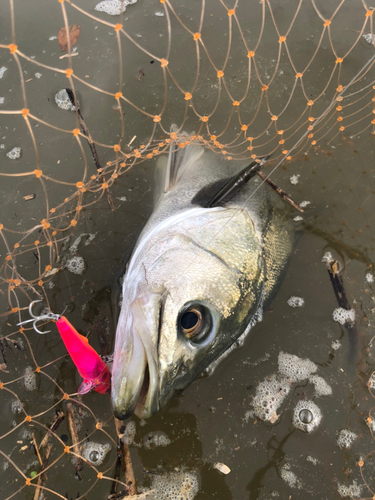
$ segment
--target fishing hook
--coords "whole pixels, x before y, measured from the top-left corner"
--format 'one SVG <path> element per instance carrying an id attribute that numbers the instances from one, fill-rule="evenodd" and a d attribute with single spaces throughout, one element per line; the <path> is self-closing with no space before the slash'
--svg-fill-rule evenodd
<path id="1" fill-rule="evenodd" d="M 33 327 L 36 332 L 43 335 L 50 332 L 51 331 L 47 331 L 43 332 L 38 329 L 36 325 L 38 321 L 58 321 L 61 317 L 60 315 L 50 312 L 38 316 L 33 314 L 32 309 L 33 305 L 38 302 L 41 302 L 41 300 L 35 300 L 30 303 L 29 308 L 29 312 L 31 317 L 32 318 L 21 322 L 17 324 L 17 326 L 24 325 L 24 324 L 32 322 L 33 323 Z"/>

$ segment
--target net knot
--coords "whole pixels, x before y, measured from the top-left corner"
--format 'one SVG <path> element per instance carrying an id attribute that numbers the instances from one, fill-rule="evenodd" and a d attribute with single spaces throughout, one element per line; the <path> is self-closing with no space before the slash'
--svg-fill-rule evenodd
<path id="1" fill-rule="evenodd" d="M 162 68 L 166 67 L 169 63 L 166 59 L 162 58 L 160 61 L 161 65 Z"/>
<path id="2" fill-rule="evenodd" d="M 119 23 L 117 24 L 116 24 L 114 28 L 116 32 L 120 31 L 122 29 L 123 25 Z"/>
<path id="3" fill-rule="evenodd" d="M 63 399 L 64 400 L 69 400 L 69 394 L 65 393 L 64 392 Z"/>
<path id="4" fill-rule="evenodd" d="M 280 44 L 286 41 L 286 36 L 280 36 L 278 41 Z"/>
<path id="5" fill-rule="evenodd" d="M 31 478 L 26 478 L 26 480 L 25 484 L 28 486 L 32 485 L 31 484 Z"/>
<path id="6" fill-rule="evenodd" d="M 100 472 L 97 474 L 97 478 L 100 479 L 104 478 L 103 477 L 103 473 L 101 472 Z"/>
<path id="7" fill-rule="evenodd" d="M 217 72 L 217 76 L 219 79 L 223 77 L 224 76 L 224 72 L 220 70 L 218 71 Z"/>
<path id="8" fill-rule="evenodd" d="M 244 124 L 244 125 L 241 126 L 241 131 L 246 131 L 248 128 L 248 126 Z"/>
<path id="9" fill-rule="evenodd" d="M 68 78 L 70 78 L 73 74 L 73 69 L 69 68 L 65 70 L 65 73 Z"/>
<path id="10" fill-rule="evenodd" d="M 120 99 L 122 96 L 123 95 L 122 92 L 117 92 L 115 95 L 116 100 Z"/>
<path id="11" fill-rule="evenodd" d="M 373 15 L 374 11 L 375 10 L 368 10 L 366 13 L 365 17 L 368 17 Z"/>
<path id="12" fill-rule="evenodd" d="M 362 461 L 361 459 L 358 463 L 359 468 L 360 467 L 363 467 L 364 463 L 363 459 Z"/>
<path id="13" fill-rule="evenodd" d="M 32 417 L 29 415 L 28 414 L 25 418 L 25 421 L 30 423 L 32 421 Z"/>
<path id="14" fill-rule="evenodd" d="M 238 101 L 234 101 L 233 104 L 233 106 L 238 106 L 236 107 L 240 106 L 240 102 Z"/>
<path id="15" fill-rule="evenodd" d="M 231 9 L 229 10 L 228 11 L 228 16 L 230 17 L 234 15 L 235 13 L 235 9 Z"/>
<path id="16" fill-rule="evenodd" d="M 255 52 L 253 51 L 248 51 L 247 57 L 250 58 L 254 57 L 255 56 Z"/>
<path id="17" fill-rule="evenodd" d="M 331 24 L 331 20 L 325 20 L 324 24 L 322 25 L 325 27 L 329 26 Z"/>
<path id="18" fill-rule="evenodd" d="M 99 430 L 102 429 L 102 423 L 98 422 L 97 422 L 95 427 L 97 427 L 95 428 Z"/>
<path id="19" fill-rule="evenodd" d="M 295 77 L 298 78 L 302 78 L 303 77 L 303 73 L 299 72 L 297 73 L 296 73 Z"/>
<path id="20" fill-rule="evenodd" d="M 343 127 L 342 125 L 339 129 L 339 131 L 344 131 L 345 129 L 344 125 Z M 375 120 L 373 120 L 374 125 L 375 124 Z"/>
<path id="21" fill-rule="evenodd" d="M 307 106 L 312 106 L 314 103 L 314 101 L 310 100 L 307 102 Z"/>
<path id="22" fill-rule="evenodd" d="M 157 123 L 161 121 L 161 119 L 160 115 L 155 115 L 157 116 L 154 116 L 153 120 L 156 124 Z"/>
<path id="23" fill-rule="evenodd" d="M 263 84 L 262 87 L 262 91 L 267 91 L 269 87 L 267 86 L 269 85 Z"/>
<path id="24" fill-rule="evenodd" d="M 196 32 L 195 34 L 194 32 L 193 38 L 195 41 L 199 40 L 201 37 L 201 33 Z"/>
<path id="25" fill-rule="evenodd" d="M 342 106 L 337 106 L 336 109 L 336 111 L 341 111 L 343 109 Z"/>
<path id="26" fill-rule="evenodd" d="M 43 229 L 47 229 L 50 228 L 50 223 L 45 219 L 44 218 L 41 222 Z"/>
<path id="27" fill-rule="evenodd" d="M 70 447 L 69 446 L 65 446 L 64 449 L 64 453 L 65 453 L 69 454 L 70 452 Z"/>
<path id="28" fill-rule="evenodd" d="M 14 54 L 17 50 L 18 49 L 17 45 L 12 43 L 13 44 L 8 45 L 8 47 L 10 51 L 11 54 Z"/>
<path id="29" fill-rule="evenodd" d="M 271 118 L 272 121 L 277 121 L 278 119 L 279 118 L 275 115 L 274 114 Z"/>
<path id="30" fill-rule="evenodd" d="M 119 152 L 121 150 L 121 146 L 119 144 L 115 144 L 117 145 L 114 145 L 114 150 L 115 152 Z"/>
<path id="31" fill-rule="evenodd" d="M 28 110 L 30 109 L 24 108 L 23 108 L 21 112 L 23 117 L 26 118 L 30 111 Z"/>
<path id="32" fill-rule="evenodd" d="M 209 117 L 207 116 L 202 116 L 201 119 L 201 121 L 206 123 L 207 121 L 208 123 Z"/>
<path id="33" fill-rule="evenodd" d="M 185 100 L 191 100 L 192 98 L 192 94 L 188 92 L 186 92 L 185 95 Z"/>
<path id="34" fill-rule="evenodd" d="M 72 132 L 75 138 L 76 137 L 79 135 L 80 131 L 78 128 L 74 128 Z"/>
<path id="35" fill-rule="evenodd" d="M 42 170 L 38 169 L 35 169 L 33 172 L 37 178 L 41 177 L 42 175 Z"/>
<path id="36" fill-rule="evenodd" d="M 343 59 L 339 57 L 339 59 L 338 57 L 335 61 L 335 64 L 341 64 L 343 61 Z"/>

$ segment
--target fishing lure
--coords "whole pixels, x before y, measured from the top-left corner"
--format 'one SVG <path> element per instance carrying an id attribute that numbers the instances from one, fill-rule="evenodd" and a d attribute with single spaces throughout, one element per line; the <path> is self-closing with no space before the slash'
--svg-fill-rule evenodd
<path id="1" fill-rule="evenodd" d="M 32 319 L 26 320 L 17 325 L 22 325 L 26 323 L 32 322 L 35 330 L 40 334 L 44 334 L 49 332 L 41 332 L 37 327 L 37 322 L 42 321 L 55 321 L 61 337 L 79 373 L 83 380 L 78 390 L 78 394 L 85 394 L 93 390 L 102 394 L 106 393 L 110 390 L 111 375 L 108 367 L 98 354 L 89 343 L 86 337 L 78 333 L 66 317 L 49 312 L 43 315 L 35 316 L 32 311 L 33 304 L 40 301 L 32 301 L 29 307 L 29 312 Z"/>

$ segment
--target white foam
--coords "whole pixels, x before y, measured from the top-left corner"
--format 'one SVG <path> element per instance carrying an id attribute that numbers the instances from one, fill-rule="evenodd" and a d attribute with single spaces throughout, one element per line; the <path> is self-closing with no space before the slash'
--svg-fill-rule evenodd
<path id="1" fill-rule="evenodd" d="M 361 496 L 362 486 L 357 484 L 358 483 L 354 480 L 352 484 L 348 485 L 344 485 L 344 484 L 338 482 L 337 486 L 337 490 L 338 492 L 342 498 L 348 497 L 353 498 L 360 498 Z"/>
<path id="2" fill-rule="evenodd" d="M 88 461 L 94 465 L 98 466 L 102 464 L 107 454 L 113 447 L 108 443 L 103 444 L 97 443 L 90 441 L 86 441 L 83 446 L 82 451 L 82 456 Z"/>
<path id="3" fill-rule="evenodd" d="M 17 399 L 16 399 L 11 402 L 11 411 L 15 414 L 20 414 L 23 408 L 23 406 L 22 402 Z"/>
<path id="4" fill-rule="evenodd" d="M 277 411 L 280 406 L 290 391 L 290 384 L 288 380 L 275 374 L 274 374 L 261 381 L 256 389 L 256 393 L 252 401 L 255 416 L 264 421 L 268 421 L 275 422 L 278 418 Z"/>
<path id="5" fill-rule="evenodd" d="M 287 302 L 289 306 L 294 308 L 303 306 L 305 302 L 303 298 L 296 296 L 291 296 L 288 300 Z"/>
<path id="6" fill-rule="evenodd" d="M 172 442 L 171 441 L 165 433 L 160 432 L 154 433 L 155 432 L 151 432 L 143 438 L 143 445 L 145 449 L 152 449 L 158 447 L 164 447 L 170 444 Z"/>
<path id="7" fill-rule="evenodd" d="M 2 79 L 4 75 L 7 70 L 7 68 L 3 66 L 4 67 L 0 67 L 0 79 Z"/>
<path id="8" fill-rule="evenodd" d="M 83 258 L 79 256 L 75 256 L 65 261 L 67 262 L 64 263 L 64 267 L 69 271 L 74 274 L 82 275 L 85 271 L 85 263 Z"/>
<path id="9" fill-rule="evenodd" d="M 86 246 L 90 244 L 93 240 L 96 237 L 97 233 L 81 233 L 83 234 L 79 235 L 69 249 L 70 253 L 76 253 L 78 249 L 79 244 L 81 243 L 82 239 L 84 239 L 83 245 Z"/>
<path id="10" fill-rule="evenodd" d="M 133 443 L 136 432 L 136 425 L 134 421 L 131 421 L 127 423 L 122 437 L 121 436 L 121 441 L 128 445 L 128 446 L 132 444 Z"/>
<path id="11" fill-rule="evenodd" d="M 199 489 L 199 484 L 197 474 L 193 471 L 181 471 L 162 474 L 151 474 L 151 488 L 155 489 L 155 493 L 149 497 L 155 500 L 193 500 Z"/>
<path id="12" fill-rule="evenodd" d="M 95 11 L 103 12 L 113 16 L 119 15 L 125 12 L 127 5 L 134 4 L 138 0 L 103 0 L 95 6 Z"/>
<path id="13" fill-rule="evenodd" d="M 338 446 L 342 449 L 349 449 L 353 443 L 358 437 L 358 435 L 353 432 L 352 432 L 347 429 L 343 429 L 338 432 L 336 442 Z"/>
<path id="14" fill-rule="evenodd" d="M 366 42 L 370 44 L 375 45 L 375 35 L 370 33 L 368 33 L 363 35 L 362 35 Z"/>
<path id="15" fill-rule="evenodd" d="M 21 156 L 21 151 L 22 151 L 20 147 L 14 147 L 12 150 L 7 153 L 6 154 L 7 157 L 14 160 L 15 159 L 19 159 Z"/>
<path id="16" fill-rule="evenodd" d="M 303 217 L 299 216 L 295 216 L 293 220 L 297 222 L 304 220 L 303 219 Z"/>
<path id="17" fill-rule="evenodd" d="M 332 260 L 333 260 L 333 256 L 332 256 L 331 252 L 326 252 L 323 257 L 322 260 L 322 262 L 328 262 Z"/>
<path id="18" fill-rule="evenodd" d="M 332 389 L 330 385 L 321 377 L 317 375 L 311 375 L 313 376 L 309 377 L 309 382 L 313 384 L 315 389 L 315 395 L 319 397 L 320 396 L 324 396 L 331 395 L 332 393 Z"/>
<path id="19" fill-rule="evenodd" d="M 284 464 L 283 466 L 279 468 L 279 471 L 281 478 L 292 488 L 302 489 L 302 484 L 298 477 L 297 477 L 295 473 L 290 470 L 290 465 L 288 464 Z"/>
<path id="20" fill-rule="evenodd" d="M 294 175 L 290 177 L 290 183 L 293 185 L 297 185 L 299 183 L 299 179 L 300 175 L 298 174 L 299 175 Z"/>
<path id="21" fill-rule="evenodd" d="M 31 366 L 27 366 L 24 372 L 25 375 L 23 379 L 23 383 L 26 390 L 31 391 L 35 390 L 37 386 L 36 379 L 36 375 L 33 370 Z"/>
<path id="22" fill-rule="evenodd" d="M 69 98 L 65 88 L 63 88 L 56 92 L 55 97 L 55 102 L 59 108 L 64 110 L 71 111 L 76 111 L 76 107 L 72 104 Z M 80 104 L 78 100 L 76 100 L 79 109 L 80 105 Z"/>
<path id="23" fill-rule="evenodd" d="M 375 389 L 375 372 L 373 372 L 370 377 L 368 381 L 367 386 L 371 389 Z"/>
<path id="24" fill-rule="evenodd" d="M 331 347 L 333 350 L 337 350 L 343 345 L 337 340 L 332 342 Z"/>
<path id="25" fill-rule="evenodd" d="M 373 283 L 374 281 L 374 275 L 372 273 L 368 272 L 365 277 L 367 282 L 369 283 Z"/>
<path id="26" fill-rule="evenodd" d="M 355 321 L 355 311 L 354 309 L 346 310 L 340 307 L 341 308 L 336 308 L 333 312 L 333 319 L 338 322 L 342 325 L 345 325 L 345 323 L 354 323 Z"/>
<path id="27" fill-rule="evenodd" d="M 311 204 L 311 202 L 306 200 L 304 201 L 303 201 L 298 205 L 302 208 L 304 208 L 310 204 Z"/>
<path id="28" fill-rule="evenodd" d="M 5 100 L 5 98 L 4 97 L 0 97 L 0 104 L 4 104 Z"/>
<path id="29" fill-rule="evenodd" d="M 319 426 L 322 416 L 321 412 L 319 408 L 314 402 L 308 400 L 304 400 L 298 402 L 294 410 L 293 419 L 293 426 L 305 432 L 312 432 L 315 428 Z M 303 422 L 301 419 L 301 412 L 304 411 L 310 412 L 311 418 L 311 422 Z"/>
<path id="30" fill-rule="evenodd" d="M 299 358 L 298 356 L 291 354 L 285 353 L 281 351 L 279 354 L 278 359 L 279 372 L 288 379 L 292 382 L 296 382 L 303 381 L 309 378 L 311 374 L 315 373 L 317 370 L 317 366 L 311 360 Z"/>

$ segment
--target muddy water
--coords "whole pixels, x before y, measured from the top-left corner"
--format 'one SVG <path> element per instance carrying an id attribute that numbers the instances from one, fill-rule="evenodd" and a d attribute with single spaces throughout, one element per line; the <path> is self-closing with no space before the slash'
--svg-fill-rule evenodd
<path id="1" fill-rule="evenodd" d="M 185 469 L 197 475 L 201 484 L 196 499 L 337 498 L 343 487 L 362 488 L 361 496 L 371 496 L 360 477 L 358 464 L 375 446 L 365 420 L 373 404 L 366 383 L 373 369 L 374 286 L 369 277 L 373 274 L 375 187 L 374 175 L 375 153 L 374 138 L 368 130 L 359 137 L 337 138 L 330 144 L 311 151 L 280 167 L 271 178 L 298 202 L 309 201 L 302 219 L 296 221 L 296 244 L 284 282 L 262 322 L 256 325 L 242 347 L 231 354 L 210 377 L 199 379 L 147 423 L 134 418 L 136 432 L 131 451 L 137 482 L 147 485 L 165 473 Z M 118 180 L 110 193 L 117 209 L 112 213 L 105 198 L 86 210 L 73 236 L 60 248 L 62 263 L 77 255 L 85 260 L 84 273 L 75 274 L 66 269 L 58 273 L 47 290 L 52 310 L 59 312 L 68 307 L 66 314 L 79 331 L 89 336 L 93 346 L 104 355 L 112 352 L 119 299 L 120 279 L 137 238 L 152 211 L 154 162 L 140 164 Z M 35 420 L 48 426 L 61 395 L 51 378 L 67 393 L 75 393 L 79 379 L 54 330 L 42 338 L 31 330 L 26 333 L 39 367 L 52 362 L 35 380 L 36 389 L 19 381 L 7 386 L 20 398 L 28 415 L 47 412 Z M 279 410 L 280 417 L 275 424 L 259 421 L 251 412 L 251 401 L 260 382 L 278 371 L 278 356 L 281 351 L 312 360 L 318 366 L 317 373 L 332 387 L 332 395 L 316 398 L 313 386 L 306 381 L 296 383 Z M 114 31 L 68 8 L 70 23 L 82 25 L 74 66 L 92 85 L 116 92 L 120 72 Z M 59 3 L 44 1 L 36 9 L 15 4 L 16 36 L 20 50 L 46 64 L 61 68 L 67 67 L 54 37 L 63 24 Z M 40 185 L 33 177 L 1 178 L 1 216 L 5 226 L 15 230 L 26 230 L 46 215 L 47 202 Z M 152 57 L 130 46 L 123 53 L 123 91 L 131 101 L 155 114 L 163 106 L 163 83 Z M 75 127 L 75 114 L 56 108 L 54 92 L 66 86 L 66 76 L 23 62 L 29 108 L 39 117 L 68 131 Z M 34 129 L 43 167 L 53 179 L 77 183 L 84 169 L 83 155 L 72 138 L 40 124 Z M 19 472 L 5 459 L 6 454 L 28 478 L 39 467 L 29 442 L 33 431 L 38 443 L 46 431 L 36 422 L 32 427 L 22 425 L 0 441 L 1 461 L 8 480 L 1 493 L 5 499 L 25 483 Z M 121 133 L 120 115 L 112 108 L 114 99 L 77 83 L 77 95 L 90 132 L 100 143 L 115 144 Z M 21 118 L 1 115 L 1 171 L 22 173 L 35 169 L 35 154 Z M 140 2 L 127 8 L 124 24 L 143 46 L 160 55 L 166 50 L 167 36 L 159 2 Z M 96 474 L 87 464 L 78 475 L 66 454 L 49 471 L 46 487 L 72 499 L 90 489 L 96 480 Z M 350 338 L 345 328 L 331 318 L 337 301 L 322 259 L 328 250 L 341 263 L 347 298 L 356 311 L 357 336 Z M 87 409 L 79 416 L 81 440 L 88 436 L 91 442 L 108 443 L 110 438 L 95 428 L 95 421 L 108 422 L 103 429 L 114 438 L 109 398 L 92 392 L 81 399 Z M 23 108 L 16 65 L 4 50 L 1 65 L 8 68 L 0 82 L 0 96 L 5 96 L 4 109 Z M 8 373 L 0 373 L 3 382 L 22 376 L 27 366 L 36 367 L 27 346 L 3 345 Z M 296 402 L 313 399 L 322 413 L 321 425 L 309 435 L 291 425 Z M 225 36 L 226 14 L 212 8 L 206 22 L 208 51 L 218 60 L 224 51 L 220 42 Z M 136 134 L 139 145 L 151 134 L 150 121 L 128 107 L 125 116 L 125 136 L 128 141 Z M 196 103 L 211 109 L 216 99 L 217 82 L 208 73 L 208 63 L 203 59 L 200 72 L 208 76 L 199 82 Z M 266 24 L 259 55 L 264 74 L 269 74 L 278 48 L 271 25 Z M 2 435 L 22 422 L 24 415 L 15 411 L 15 396 L 7 392 L 2 395 Z M 302 65 L 308 51 L 314 50 L 314 35 L 307 40 L 304 31 L 312 12 L 305 11 L 298 19 L 296 61 Z M 242 91 L 247 68 L 239 55 L 233 53 L 227 72 L 233 74 L 233 88 Z M 173 39 L 170 61 L 180 65 L 178 74 L 188 83 L 193 76 L 192 65 L 187 68 L 178 49 L 185 39 Z M 70 187 L 50 181 L 46 184 L 49 207 L 58 205 L 69 193 Z M 307 80 L 312 94 L 328 74 L 328 62 L 332 56 L 327 44 L 327 67 L 312 68 Z M 184 112 L 171 88 L 165 122 L 181 121 Z M 30 251 L 20 261 L 26 277 L 38 274 L 38 258 Z M 358 71 L 373 52 L 363 41 L 350 62 Z M 341 449 L 336 442 L 338 431 L 347 428 L 358 436 L 350 449 Z M 109 481 L 99 481 L 85 498 L 106 498 L 112 488 Z M 275 16 L 286 27 L 294 2 L 275 4 Z M 98 468 L 112 478 L 116 452 L 114 445 Z M 3 1 L 5 15 L 1 20 L 2 43 L 10 43 L 9 6 Z M 197 31 L 198 7 L 183 6 L 179 13 L 191 21 L 191 30 Z M 171 442 L 165 446 L 145 446 L 151 435 L 165 435 Z M 15 318 L 2 319 L 2 335 L 15 331 Z M 22 147 L 22 158 L 12 161 L 4 155 L 15 146 Z M 246 31 L 251 38 L 260 31 L 255 13 Z M 102 164 L 114 158 L 111 149 L 97 148 Z M 58 436 L 72 444 L 66 420 L 57 431 Z M 343 25 L 356 14 L 353 2 L 340 18 Z M 226 476 L 212 467 L 215 462 L 225 463 L 232 471 Z M 61 443 L 54 441 L 50 463 L 62 454 Z M 375 485 L 370 473 L 370 459 L 365 460 L 364 473 L 369 486 Z M 304 306 L 295 308 L 287 304 L 291 296 L 304 298 Z M 213 127 L 220 130 L 221 118 L 227 115 L 219 106 Z M 299 116 L 298 106 L 287 111 L 287 118 L 292 122 Z M 34 490 L 25 488 L 15 498 L 33 498 Z M 273 94 L 275 107 L 283 93 L 280 79 L 280 91 Z M 79 4 L 93 14 L 93 5 L 87 1 Z M 7 295 L 3 295 L 1 313 L 8 309 Z M 344 31 L 339 41 L 343 48 L 349 32 Z M 34 193 L 37 197 L 25 203 L 23 196 Z M 20 238 L 6 233 L 11 245 Z M 185 53 L 186 60 L 194 60 L 194 51 Z M 20 296 L 21 305 L 28 305 L 27 298 Z M 297 176 L 298 184 L 291 184 L 290 177 Z M 90 153 L 85 149 L 91 170 Z M 140 69 L 145 75 L 138 81 Z"/>

